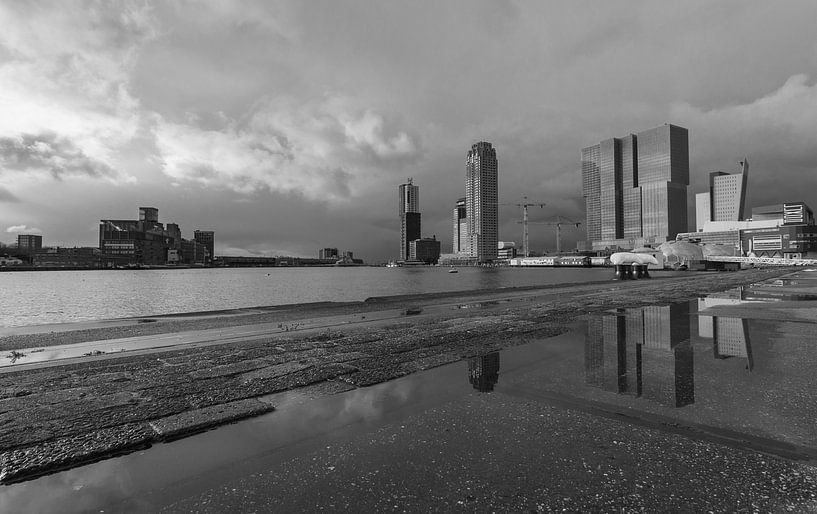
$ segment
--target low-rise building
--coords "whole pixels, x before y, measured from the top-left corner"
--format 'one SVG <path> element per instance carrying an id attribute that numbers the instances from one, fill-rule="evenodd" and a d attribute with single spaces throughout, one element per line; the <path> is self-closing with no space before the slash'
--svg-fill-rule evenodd
<path id="1" fill-rule="evenodd" d="M 429 264 L 435 264 L 438 262 L 440 255 L 440 242 L 434 237 L 430 238 L 423 238 L 414 240 L 409 243 L 409 261 L 420 261 Z"/>
<path id="2" fill-rule="evenodd" d="M 101 262 L 99 249 L 92 247 L 79 247 L 67 248 L 58 247 L 54 248 L 48 248 L 34 254 L 32 263 L 34 267 L 41 268 L 76 268 L 95 269 L 101 267 Z"/>

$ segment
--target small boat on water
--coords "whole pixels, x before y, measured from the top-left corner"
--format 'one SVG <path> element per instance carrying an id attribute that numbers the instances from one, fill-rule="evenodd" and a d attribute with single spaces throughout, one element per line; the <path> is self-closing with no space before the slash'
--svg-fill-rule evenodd
<path id="1" fill-rule="evenodd" d="M 448 273 L 458 273 L 458 270 L 454 268 L 452 268 L 448 270 Z"/>

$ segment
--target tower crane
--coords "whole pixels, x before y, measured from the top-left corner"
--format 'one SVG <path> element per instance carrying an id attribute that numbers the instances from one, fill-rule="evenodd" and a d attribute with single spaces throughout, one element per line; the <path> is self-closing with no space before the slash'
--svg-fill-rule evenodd
<path id="1" fill-rule="evenodd" d="M 538 206 L 542 208 L 546 205 L 545 203 L 535 202 L 528 202 L 527 196 L 523 196 L 523 203 L 501 203 L 497 205 L 510 205 L 520 207 L 522 210 L 522 220 L 517 223 L 523 224 L 523 253 L 525 257 L 529 257 L 528 234 L 528 206 Z"/>
<path id="2" fill-rule="evenodd" d="M 530 222 L 536 224 L 540 224 L 548 226 L 556 226 L 556 240 L 557 254 L 562 254 L 561 243 L 561 226 L 564 224 L 573 225 L 578 228 L 581 224 L 580 222 L 576 222 L 568 218 L 564 217 L 560 215 L 556 215 L 553 220 L 536 222 Z"/>

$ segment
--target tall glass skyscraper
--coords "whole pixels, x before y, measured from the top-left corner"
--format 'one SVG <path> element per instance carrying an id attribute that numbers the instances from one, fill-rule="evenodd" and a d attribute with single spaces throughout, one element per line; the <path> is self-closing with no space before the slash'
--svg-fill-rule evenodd
<path id="1" fill-rule="evenodd" d="M 486 262 L 496 260 L 498 247 L 498 162 L 495 150 L 489 142 L 479 142 L 473 145 L 467 155 L 466 164 L 466 204 L 468 245 L 467 252 L 470 257 L 475 258 L 479 262 Z"/>
<path id="2" fill-rule="evenodd" d="M 413 181 L 410 177 L 405 184 L 401 184 L 398 189 L 399 195 L 398 213 L 400 220 L 401 235 L 400 248 L 398 259 L 404 261 L 409 259 L 410 251 L 410 242 L 421 238 L 421 232 L 419 206 L 419 186 L 413 185 Z"/>
<path id="3" fill-rule="evenodd" d="M 587 238 L 595 249 L 632 246 L 646 242 L 662 242 L 674 238 L 676 234 L 687 230 L 687 189 L 689 178 L 688 130 L 678 126 L 667 124 L 621 138 L 612 138 L 582 150 L 582 180 L 586 209 Z"/>

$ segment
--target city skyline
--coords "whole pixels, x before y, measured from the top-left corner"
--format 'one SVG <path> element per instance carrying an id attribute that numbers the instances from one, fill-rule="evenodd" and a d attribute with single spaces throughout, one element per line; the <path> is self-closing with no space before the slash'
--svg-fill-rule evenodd
<path id="1" fill-rule="evenodd" d="M 47 245 L 95 246 L 100 217 L 131 218 L 132 205 L 154 205 L 181 226 L 214 229 L 216 255 L 310 255 L 324 246 L 350 247 L 368 262 L 388 261 L 395 249 L 394 188 L 408 175 L 424 186 L 423 233 L 437 235 L 449 252 L 453 201 L 462 196 L 462 151 L 475 141 L 490 141 L 502 156 L 501 202 L 518 202 L 525 194 L 549 204 L 536 216 L 585 219 L 578 149 L 618 134 L 669 123 L 689 128 L 690 176 L 687 225 L 695 229 L 694 194 L 707 191 L 710 172 L 727 169 L 745 156 L 753 163 L 746 207 L 801 201 L 817 206 L 817 151 L 811 143 L 817 124 L 817 36 L 810 30 L 817 4 L 789 2 L 784 8 L 764 2 L 699 2 L 527 4 L 486 2 L 370 5 L 243 2 L 239 3 L 0 3 L 0 77 L 2 117 L 0 124 L 0 242 L 12 244 L 20 233 L 42 233 Z M 519 240 L 518 214 L 513 207 L 499 207 L 499 239 Z M 554 249 L 552 229 L 532 226 L 531 249 Z M 565 248 L 585 235 L 565 234 Z"/>

